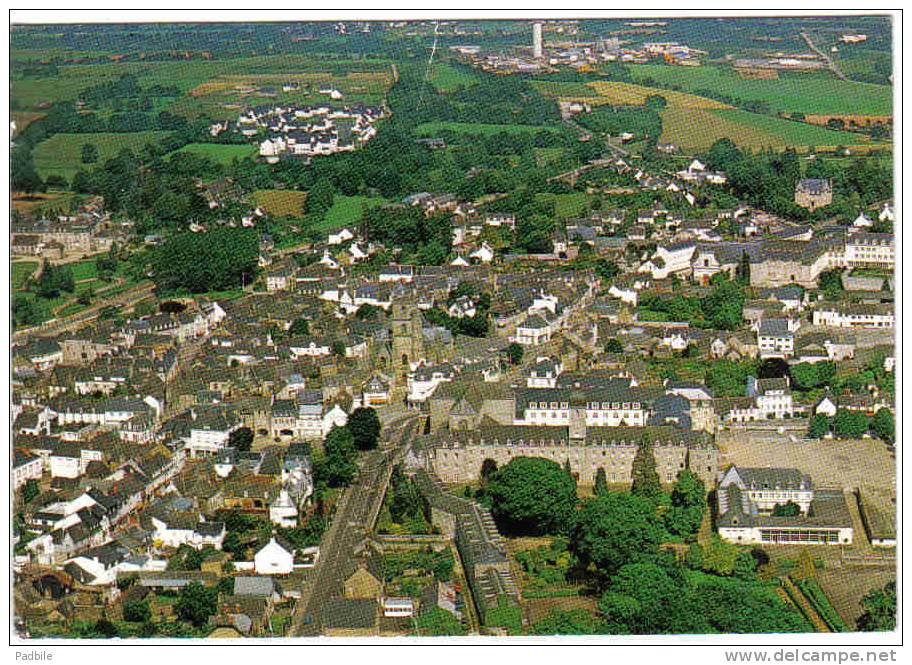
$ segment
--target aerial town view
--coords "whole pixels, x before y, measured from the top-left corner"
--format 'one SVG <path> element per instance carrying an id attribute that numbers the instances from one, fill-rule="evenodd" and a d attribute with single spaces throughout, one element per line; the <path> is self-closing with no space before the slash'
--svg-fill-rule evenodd
<path id="1" fill-rule="evenodd" d="M 828 16 L 342 20 L 284 22 L 12 23 L 10 29 L 10 145 L 11 639 L 27 645 L 65 640 L 364 639 L 601 636 L 776 634 L 891 633 L 897 629 L 897 392 L 895 243 L 893 14 Z"/>

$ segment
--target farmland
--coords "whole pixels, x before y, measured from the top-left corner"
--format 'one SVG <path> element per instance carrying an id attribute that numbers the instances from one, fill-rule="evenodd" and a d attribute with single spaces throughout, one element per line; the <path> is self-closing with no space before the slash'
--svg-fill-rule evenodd
<path id="1" fill-rule="evenodd" d="M 805 148 L 809 146 L 825 147 L 846 146 L 878 146 L 862 134 L 831 130 L 827 128 L 741 110 L 713 99 L 692 94 L 636 84 L 604 81 L 589 83 L 586 87 L 611 104 L 619 106 L 642 106 L 650 96 L 658 95 L 664 97 L 668 105 L 660 112 L 663 127 L 660 141 L 674 144 L 685 150 L 705 150 L 720 138 L 730 138 L 741 147 L 782 149 L 786 147 Z M 553 93 L 563 95 L 570 89 L 561 84 L 551 89 Z M 590 97 L 578 97 L 583 100 L 590 101 Z"/>
<path id="2" fill-rule="evenodd" d="M 257 151 L 256 147 L 252 145 L 205 144 L 189 144 L 169 154 L 188 153 L 206 158 L 216 163 L 224 165 L 229 165 L 235 160 L 241 160 L 247 157 L 251 157 L 256 155 Z"/>
<path id="3" fill-rule="evenodd" d="M 86 144 L 93 144 L 98 150 L 99 156 L 97 162 L 100 163 L 115 156 L 123 149 L 138 150 L 148 143 L 156 143 L 169 134 L 163 131 L 145 131 L 147 132 L 119 133 L 64 134 L 57 134 L 38 144 L 34 151 L 34 162 L 39 175 L 43 178 L 54 175 L 60 176 L 70 180 L 80 168 L 91 168 L 91 165 L 83 165 L 81 160 L 82 146 Z"/>
<path id="4" fill-rule="evenodd" d="M 257 205 L 270 215 L 279 217 L 284 216 L 301 217 L 304 213 L 304 207 L 307 197 L 307 193 L 293 190 L 257 190 L 252 195 L 252 199 Z"/>
<path id="5" fill-rule="evenodd" d="M 219 60 L 168 61 L 65 65 L 59 67 L 57 75 L 42 77 L 19 77 L 11 79 L 11 98 L 16 108 L 23 110 L 35 110 L 43 102 L 52 102 L 76 99 L 81 91 L 93 85 L 128 74 L 135 75 L 142 86 L 165 84 L 175 86 L 185 95 L 210 81 L 217 80 L 216 89 L 227 83 L 230 89 L 241 79 L 260 78 L 261 83 L 271 85 L 289 80 L 302 80 L 311 76 L 318 83 L 331 81 L 345 88 L 363 88 L 367 91 L 378 90 L 377 86 L 388 87 L 390 81 L 389 64 L 382 60 L 361 61 L 322 59 L 297 54 L 280 56 L 264 56 Z M 206 94 L 214 91 L 203 88 Z"/>
<path id="6" fill-rule="evenodd" d="M 637 81 L 660 86 L 674 86 L 688 92 L 709 91 L 747 101 L 766 102 L 773 111 L 781 113 L 887 115 L 892 113 L 892 92 L 890 86 L 839 80 L 827 75 L 788 73 L 776 80 L 744 79 L 730 68 L 713 66 L 691 67 L 679 67 L 649 64 L 629 68 Z"/>

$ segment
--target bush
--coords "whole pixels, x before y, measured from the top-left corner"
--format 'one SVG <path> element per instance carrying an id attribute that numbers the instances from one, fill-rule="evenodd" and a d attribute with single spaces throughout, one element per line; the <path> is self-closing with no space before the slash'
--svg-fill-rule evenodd
<path id="1" fill-rule="evenodd" d="M 836 632 L 851 632 L 848 626 L 832 605 L 826 595 L 820 587 L 818 581 L 812 578 L 806 578 L 801 580 L 796 580 L 795 584 L 806 597 L 814 609 L 820 616 L 828 626 L 832 630 Z"/>

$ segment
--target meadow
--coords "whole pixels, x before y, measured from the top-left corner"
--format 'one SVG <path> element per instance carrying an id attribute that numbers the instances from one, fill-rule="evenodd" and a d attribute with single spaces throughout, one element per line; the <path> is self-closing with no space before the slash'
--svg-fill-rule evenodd
<path id="1" fill-rule="evenodd" d="M 478 82 L 478 76 L 470 69 L 466 67 L 458 67 L 445 63 L 439 62 L 432 65 L 430 80 L 431 84 L 440 92 L 447 93 L 453 92 L 462 87 L 468 87 Z"/>
<path id="2" fill-rule="evenodd" d="M 322 221 L 315 225 L 313 229 L 327 232 L 339 229 L 346 226 L 356 224 L 360 221 L 364 212 L 374 207 L 387 203 L 387 200 L 381 197 L 355 196 L 341 196 L 337 195 Z"/>
<path id="3" fill-rule="evenodd" d="M 578 217 L 586 214 L 589 210 L 589 205 L 590 197 L 584 192 L 571 192 L 573 193 L 562 194 L 540 193 L 536 195 L 536 199 L 544 201 L 554 201 L 555 216 L 562 218 L 569 218 Z"/>
<path id="4" fill-rule="evenodd" d="M 247 157 L 254 157 L 257 153 L 257 147 L 253 145 L 206 144 L 195 144 L 189 144 L 169 154 L 169 156 L 180 153 L 189 153 L 206 158 L 216 163 L 224 165 L 229 165 L 235 160 L 241 160 Z"/>
<path id="5" fill-rule="evenodd" d="M 423 123 L 416 127 L 416 134 L 423 136 L 433 136 L 442 131 L 451 131 L 455 133 L 489 135 L 503 132 L 512 133 L 536 133 L 542 131 L 558 132 L 562 130 L 559 126 L 500 124 L 466 123 L 443 121 Z"/>
<path id="6" fill-rule="evenodd" d="M 38 144 L 33 153 L 34 165 L 42 179 L 55 174 L 71 180 L 77 171 L 84 169 L 89 170 L 98 164 L 117 155 L 123 149 L 138 150 L 148 143 L 157 143 L 170 133 L 165 131 L 144 131 L 146 132 L 119 133 L 57 134 Z M 98 150 L 99 155 L 96 164 L 82 164 L 82 148 L 83 144 L 93 144 Z"/>
<path id="7" fill-rule="evenodd" d="M 783 149 L 787 147 L 804 148 L 809 146 L 822 147 L 840 146 L 865 148 L 887 144 L 873 143 L 867 136 L 745 111 L 716 100 L 694 94 L 623 82 L 600 81 L 591 83 L 586 86 L 613 105 L 643 105 L 648 97 L 660 94 L 668 104 L 660 113 L 662 120 L 661 142 L 674 144 L 686 151 L 706 150 L 719 138 L 729 138 L 742 147 Z M 677 67 L 682 70 L 689 68 Z"/>
<path id="8" fill-rule="evenodd" d="M 82 90 L 127 74 L 135 74 L 141 86 L 162 85 L 175 86 L 184 94 L 188 94 L 199 86 L 222 77 L 233 78 L 267 77 L 270 85 L 274 82 L 316 76 L 321 81 L 334 81 L 338 79 L 352 87 L 370 88 L 373 84 L 365 82 L 364 74 L 379 78 L 387 88 L 391 80 L 389 61 L 382 60 L 351 60 L 314 57 L 310 55 L 287 54 L 280 56 L 263 56 L 218 60 L 161 61 L 63 65 L 58 67 L 56 75 L 43 77 L 22 77 L 13 69 L 10 89 L 12 105 L 18 110 L 37 110 L 40 104 L 76 99 Z"/>
<path id="9" fill-rule="evenodd" d="M 839 80 L 827 74 L 811 73 L 786 73 L 774 80 L 743 78 L 731 68 L 708 65 L 697 67 L 681 67 L 662 65 L 644 64 L 628 68 L 637 81 L 644 82 L 650 79 L 660 86 L 676 86 L 687 92 L 698 93 L 704 90 L 731 96 L 747 101 L 767 102 L 774 111 L 783 113 L 885 115 L 892 114 L 892 91 L 890 86 Z"/>

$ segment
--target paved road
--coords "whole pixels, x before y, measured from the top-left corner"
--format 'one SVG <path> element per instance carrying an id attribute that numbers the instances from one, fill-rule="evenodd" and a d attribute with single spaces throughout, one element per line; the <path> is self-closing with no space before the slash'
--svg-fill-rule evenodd
<path id="1" fill-rule="evenodd" d="M 801 31 L 800 35 L 804 40 L 810 49 L 816 53 L 821 58 L 825 61 L 828 67 L 834 74 L 838 78 L 842 80 L 849 80 L 846 76 L 826 52 L 816 46 L 807 33 Z"/>
<path id="2" fill-rule="evenodd" d="M 301 598 L 296 604 L 290 635 L 309 637 L 323 634 L 320 609 L 330 598 L 340 595 L 344 577 L 355 556 L 355 549 L 372 529 L 380 509 L 393 466 L 402 460 L 422 420 L 419 414 L 409 414 L 387 425 L 381 447 L 362 456 L 358 475 L 354 483 L 342 494 L 330 527 L 321 542 L 320 558 L 302 588 Z"/>

